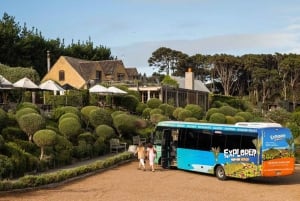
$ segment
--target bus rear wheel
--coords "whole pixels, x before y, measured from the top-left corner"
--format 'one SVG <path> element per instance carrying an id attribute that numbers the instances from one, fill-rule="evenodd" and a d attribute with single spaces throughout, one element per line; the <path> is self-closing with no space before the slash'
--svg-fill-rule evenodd
<path id="1" fill-rule="evenodd" d="M 217 166 L 216 170 L 215 174 L 216 172 L 216 177 L 220 180 L 226 180 L 227 179 L 224 168 L 220 165 L 218 166 Z"/>

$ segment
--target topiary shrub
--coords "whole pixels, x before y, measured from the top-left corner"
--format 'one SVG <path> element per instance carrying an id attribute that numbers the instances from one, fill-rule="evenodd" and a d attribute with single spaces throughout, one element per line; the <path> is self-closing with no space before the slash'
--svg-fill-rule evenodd
<path id="1" fill-rule="evenodd" d="M 160 108 L 159 107 L 162 103 L 162 101 L 156 98 L 152 98 L 148 100 L 147 103 L 148 107 L 152 109 L 156 108 Z"/>
<path id="2" fill-rule="evenodd" d="M 225 115 L 226 116 L 235 116 L 235 115 L 238 111 L 238 110 L 230 106 L 223 106 L 219 108 L 219 112 Z"/>
<path id="3" fill-rule="evenodd" d="M 209 121 L 211 123 L 226 123 L 226 119 L 224 114 L 220 113 L 214 113 L 210 116 Z"/>
<path id="4" fill-rule="evenodd" d="M 183 108 L 179 107 L 177 107 L 173 112 L 173 114 L 172 114 L 174 118 L 178 120 L 179 118 L 179 113 L 183 110 L 185 110 Z"/>
<path id="5" fill-rule="evenodd" d="M 235 116 L 239 116 L 243 117 L 246 122 L 248 122 L 252 120 L 253 119 L 253 115 L 249 112 L 238 112 L 238 114 L 237 112 Z"/>
<path id="6" fill-rule="evenodd" d="M 39 114 L 33 113 L 28 113 L 30 114 L 25 114 L 21 116 L 20 117 L 18 121 L 20 127 L 27 135 L 29 139 L 29 141 L 32 141 L 32 137 L 35 132 L 39 130 L 44 129 L 46 125 L 45 119 Z"/>
<path id="7" fill-rule="evenodd" d="M 142 116 L 144 119 L 150 119 L 150 113 L 152 109 L 151 108 L 147 108 L 143 111 Z"/>
<path id="8" fill-rule="evenodd" d="M 157 108 L 153 109 L 151 109 L 150 114 L 150 116 L 154 114 L 162 114 L 163 112 L 161 109 Z"/>
<path id="9" fill-rule="evenodd" d="M 152 114 L 150 118 L 150 120 L 155 126 L 158 122 L 162 121 L 166 121 L 169 120 L 168 117 L 164 116 L 166 115 L 158 114 Z"/>
<path id="10" fill-rule="evenodd" d="M 111 126 L 105 125 L 100 125 L 96 127 L 95 132 L 97 137 L 99 138 L 99 137 L 106 141 L 106 140 L 111 138 L 116 135 L 115 131 Z"/>
<path id="11" fill-rule="evenodd" d="M 56 165 L 58 165 L 58 166 L 70 164 L 72 161 L 73 146 L 71 142 L 63 136 L 57 135 L 57 142 L 54 146 L 55 154 L 54 160 Z"/>
<path id="12" fill-rule="evenodd" d="M 189 104 L 187 105 L 186 105 L 184 109 L 188 110 L 192 112 L 192 117 L 193 117 L 197 119 L 202 119 L 203 115 L 203 111 L 202 107 L 198 106 L 200 105 L 193 104 Z"/>
<path id="13" fill-rule="evenodd" d="M 9 127 L 4 128 L 1 133 L 1 134 L 6 141 L 14 141 L 15 139 L 28 140 L 28 136 L 18 127 L 13 127 L 9 126 Z"/>
<path id="14" fill-rule="evenodd" d="M 78 135 L 78 141 L 84 141 L 89 144 L 93 144 L 95 140 L 96 135 L 95 137 L 91 132 L 85 132 Z"/>
<path id="15" fill-rule="evenodd" d="M 40 113 L 35 110 L 31 108 L 23 108 L 19 110 L 18 110 L 15 115 L 15 116 L 17 120 L 18 121 L 22 115 L 23 115 L 31 113 L 39 114 Z"/>
<path id="16" fill-rule="evenodd" d="M 239 115 L 236 115 L 234 116 L 236 124 L 238 122 L 245 122 L 246 121 L 243 117 Z"/>
<path id="17" fill-rule="evenodd" d="M 90 124 L 95 128 L 99 125 L 105 124 L 110 126 L 111 124 L 112 126 L 112 119 L 111 114 L 108 110 L 100 108 L 97 108 L 99 109 L 93 110 L 89 113 L 89 116 Z"/>
<path id="18" fill-rule="evenodd" d="M 125 108 L 129 111 L 131 112 L 135 112 L 137 107 L 139 103 L 139 102 L 138 98 L 133 95 L 125 95 L 127 96 L 123 96 L 121 99 L 121 104 L 119 105 Z"/>
<path id="19" fill-rule="evenodd" d="M 149 106 L 147 104 L 140 102 L 139 103 L 136 108 L 136 111 L 138 115 L 142 115 L 143 111 Z"/>
<path id="20" fill-rule="evenodd" d="M 33 140 L 35 144 L 41 148 L 40 160 L 42 160 L 44 157 L 44 150 L 46 146 L 51 146 L 55 144 L 56 142 L 56 136 L 57 134 L 52 130 L 47 129 L 43 129 L 38 131 L 33 135 Z"/>
<path id="21" fill-rule="evenodd" d="M 225 116 L 226 120 L 226 124 L 235 124 L 237 121 L 235 117 L 229 116 Z"/>
<path id="22" fill-rule="evenodd" d="M 61 121 L 60 121 L 58 126 L 60 133 L 61 133 L 68 139 L 72 139 L 74 137 L 78 136 L 79 132 L 80 134 L 81 126 L 77 119 L 72 117 L 67 117 L 69 118 L 65 118 Z"/>
<path id="23" fill-rule="evenodd" d="M 186 122 L 199 122 L 199 120 L 197 118 L 193 117 L 189 117 L 183 120 Z"/>
<path id="24" fill-rule="evenodd" d="M 171 118 L 175 109 L 175 107 L 171 105 L 167 104 L 162 104 L 159 106 L 159 110 L 160 109 L 164 112 L 161 114 L 163 114 L 168 117 Z"/>
<path id="25" fill-rule="evenodd" d="M 178 120 L 183 121 L 187 118 L 194 116 L 193 115 L 191 111 L 189 110 L 184 109 L 182 110 L 178 113 Z"/>
<path id="26" fill-rule="evenodd" d="M 76 118 L 80 123 L 80 118 L 78 117 L 79 116 L 74 113 L 66 112 L 68 113 L 65 113 L 62 115 L 61 116 L 59 119 L 59 122 L 65 118 L 71 117 Z"/>
<path id="27" fill-rule="evenodd" d="M 125 114 L 121 114 L 116 116 L 113 118 L 113 124 L 115 128 L 116 128 L 118 132 L 121 137 L 124 137 L 128 139 L 132 137 L 136 132 L 136 117 L 135 117 L 131 115 Z"/>
<path id="28" fill-rule="evenodd" d="M 211 115 L 215 113 L 219 113 L 219 109 L 217 108 L 211 108 L 207 111 L 206 116 L 206 120 L 209 120 Z"/>
<path id="29" fill-rule="evenodd" d="M 37 112 L 39 113 L 40 111 L 39 107 L 35 104 L 30 102 L 23 102 L 19 104 L 18 104 L 16 108 L 16 111 L 18 111 L 24 108 L 29 108 L 33 109 Z"/>

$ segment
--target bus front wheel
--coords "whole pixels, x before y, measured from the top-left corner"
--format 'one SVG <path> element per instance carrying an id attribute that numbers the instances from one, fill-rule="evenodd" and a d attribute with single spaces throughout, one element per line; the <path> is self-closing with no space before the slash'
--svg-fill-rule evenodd
<path id="1" fill-rule="evenodd" d="M 216 172 L 216 177 L 220 180 L 226 180 L 227 177 L 226 176 L 224 168 L 220 165 L 218 167 L 217 165 Z"/>

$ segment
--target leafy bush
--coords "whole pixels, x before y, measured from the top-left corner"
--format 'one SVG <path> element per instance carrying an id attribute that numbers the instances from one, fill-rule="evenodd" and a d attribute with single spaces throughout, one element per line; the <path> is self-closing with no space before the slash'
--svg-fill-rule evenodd
<path id="1" fill-rule="evenodd" d="M 35 104 L 30 102 L 23 102 L 19 104 L 18 104 L 16 108 L 17 112 L 18 111 L 25 108 L 29 108 L 33 109 L 37 112 L 39 113 L 40 111 L 39 107 Z"/>
<path id="2" fill-rule="evenodd" d="M 175 109 L 175 107 L 171 105 L 167 104 L 162 104 L 159 106 L 159 110 L 160 109 L 162 110 L 164 115 L 170 118 L 171 118 Z"/>
<path id="3" fill-rule="evenodd" d="M 139 103 L 139 101 L 137 97 L 133 95 L 125 95 L 127 96 L 123 96 L 121 99 L 121 103 L 120 106 L 121 106 L 132 112 L 135 112 L 137 107 Z"/>
<path id="4" fill-rule="evenodd" d="M 237 121 L 235 117 L 229 116 L 225 116 L 226 120 L 226 122 L 224 123 L 229 124 L 235 124 Z"/>
<path id="5" fill-rule="evenodd" d="M 153 109 L 151 109 L 150 114 L 150 116 L 154 114 L 162 114 L 163 112 L 161 109 L 157 108 Z"/>
<path id="6" fill-rule="evenodd" d="M 15 116 L 18 121 L 22 115 L 25 115 L 31 113 L 39 114 L 40 113 L 35 110 L 35 109 L 29 108 L 23 108 L 17 111 Z"/>
<path id="7" fill-rule="evenodd" d="M 163 102 L 159 99 L 155 98 L 152 98 L 148 100 L 147 103 L 148 107 L 152 109 L 156 108 L 160 108 L 159 107 L 162 103 Z"/>
<path id="8" fill-rule="evenodd" d="M 150 116 L 151 108 L 147 107 L 146 110 L 145 108 L 142 114 L 142 117 L 145 119 L 150 119 Z"/>
<path id="9" fill-rule="evenodd" d="M 140 102 L 139 103 L 136 108 L 136 110 L 137 114 L 141 115 L 143 112 L 148 106 L 147 104 Z"/>
<path id="10" fill-rule="evenodd" d="M 115 137 L 115 131 L 111 126 L 105 125 L 100 125 L 96 127 L 95 132 L 97 137 L 101 137 L 102 139 L 106 140 L 113 137 L 114 135 Z"/>
<path id="11" fill-rule="evenodd" d="M 150 118 L 150 120 L 153 124 L 157 124 L 158 122 L 163 121 L 169 120 L 168 117 L 164 116 L 166 115 L 158 114 L 152 114 Z"/>
<path id="12" fill-rule="evenodd" d="M 65 118 L 61 121 L 60 121 L 58 126 L 60 133 L 61 133 L 66 137 L 69 139 L 78 135 L 81 129 L 81 126 L 77 119 L 72 117 L 67 117 L 69 118 Z"/>
<path id="13" fill-rule="evenodd" d="M 1 133 L 1 134 L 7 142 L 8 141 L 14 141 L 16 139 L 27 140 L 28 138 L 26 134 L 27 133 L 25 133 L 18 127 L 9 127 L 11 126 L 4 128 Z"/>
<path id="14" fill-rule="evenodd" d="M 234 116 L 237 112 L 238 110 L 230 106 L 223 106 L 219 108 L 219 112 L 225 115 L 226 116 Z"/>
<path id="15" fill-rule="evenodd" d="M 183 120 L 186 122 L 199 122 L 199 120 L 197 118 L 193 117 L 189 117 Z"/>
<path id="16" fill-rule="evenodd" d="M 0 109 L 0 131 L 7 126 L 8 116 L 6 112 L 1 108 Z"/>
<path id="17" fill-rule="evenodd" d="M 89 113 L 89 118 L 91 125 L 95 128 L 99 125 L 105 124 L 108 125 L 112 125 L 112 119 L 111 114 L 108 110 L 100 108 L 93 110 Z"/>
<path id="18" fill-rule="evenodd" d="M 253 119 L 253 115 L 249 112 L 240 112 L 236 113 L 235 117 L 238 116 L 240 116 L 244 118 L 244 120 L 248 122 L 252 120 Z"/>
<path id="19" fill-rule="evenodd" d="M 226 119 L 224 114 L 220 113 L 214 113 L 210 116 L 209 121 L 211 123 L 226 123 Z"/>
<path id="20" fill-rule="evenodd" d="M 179 118 L 179 113 L 183 110 L 185 110 L 183 108 L 179 107 L 177 107 L 173 112 L 173 114 L 172 114 L 174 118 L 178 120 Z"/>
<path id="21" fill-rule="evenodd" d="M 44 129 L 46 125 L 45 120 L 40 114 L 32 113 L 28 113 L 30 114 L 25 114 L 20 117 L 18 121 L 20 128 L 28 135 L 29 139 L 29 141 L 32 141 L 32 137 L 35 132 L 39 130 Z"/>
<path id="22" fill-rule="evenodd" d="M 43 129 L 38 131 L 33 135 L 33 140 L 35 144 L 41 148 L 41 151 L 40 160 L 42 160 L 44 156 L 44 149 L 46 146 L 50 146 L 55 144 L 56 142 L 56 138 L 57 134 L 52 130 L 47 129 Z"/>
<path id="23" fill-rule="evenodd" d="M 64 114 L 60 116 L 59 121 L 59 122 L 65 118 L 72 117 L 78 120 L 79 123 L 80 121 L 80 120 L 79 116 L 74 113 L 66 112 L 68 113 L 64 113 Z"/>
<path id="24" fill-rule="evenodd" d="M 117 130 L 120 135 L 121 136 L 125 137 L 130 138 L 136 133 L 136 117 L 135 117 L 131 115 L 125 114 L 121 114 L 116 116 L 113 118 L 113 124 L 114 126 Z"/>
<path id="25" fill-rule="evenodd" d="M 192 117 L 196 118 L 197 119 L 201 119 L 203 116 L 203 108 L 201 106 L 194 104 L 189 104 L 187 105 L 186 105 L 184 109 L 188 110 L 192 112 Z"/>
<path id="26" fill-rule="evenodd" d="M 184 109 L 182 110 L 178 113 L 178 120 L 183 121 L 187 118 L 192 117 L 193 117 L 193 115 L 191 111 L 189 110 Z"/>

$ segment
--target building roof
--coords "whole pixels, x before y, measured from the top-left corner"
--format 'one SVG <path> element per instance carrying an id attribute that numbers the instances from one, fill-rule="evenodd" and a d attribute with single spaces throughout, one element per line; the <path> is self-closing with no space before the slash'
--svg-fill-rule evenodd
<path id="1" fill-rule="evenodd" d="M 194 79 L 194 90 L 199 91 L 207 92 L 210 93 L 210 91 L 205 85 L 202 81 Z M 182 77 L 171 76 L 171 78 L 177 81 L 179 85 L 179 88 L 181 88 L 185 89 L 185 79 L 186 78 Z"/>
<path id="2" fill-rule="evenodd" d="M 138 74 L 138 72 L 136 68 L 128 68 L 124 69 L 126 70 L 128 76 L 131 77 L 139 75 Z"/>

